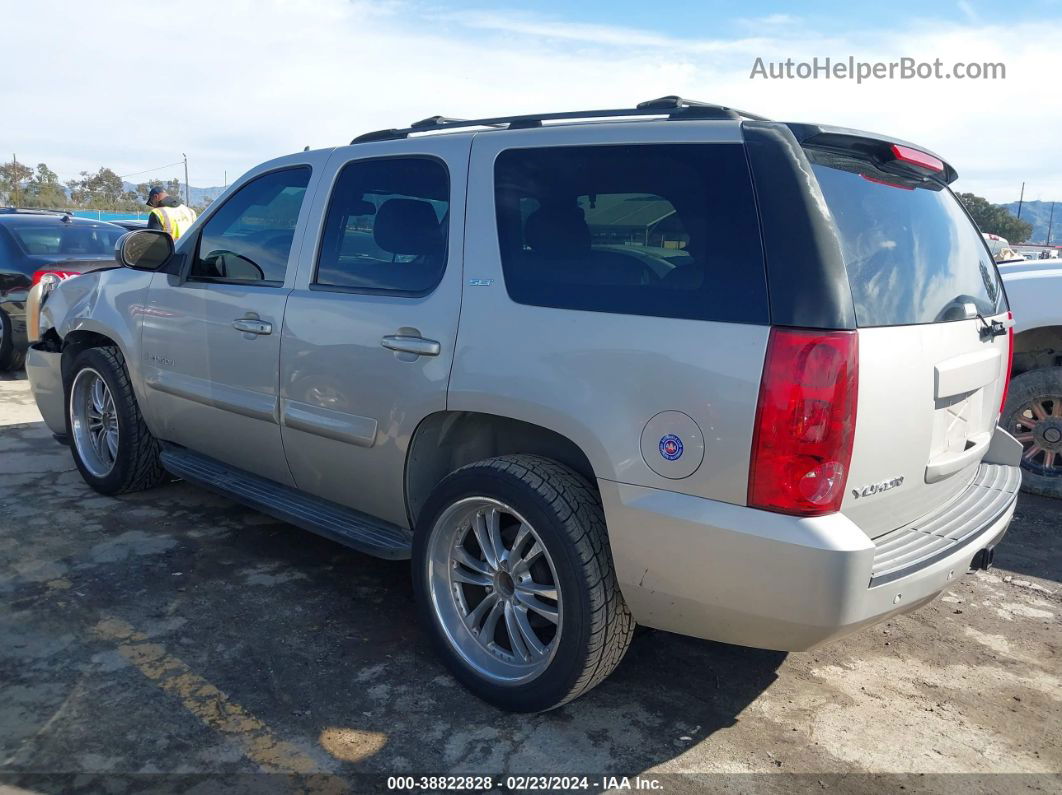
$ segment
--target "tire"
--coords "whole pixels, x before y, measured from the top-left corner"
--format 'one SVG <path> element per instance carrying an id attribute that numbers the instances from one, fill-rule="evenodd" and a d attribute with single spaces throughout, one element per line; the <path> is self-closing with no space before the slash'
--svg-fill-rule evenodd
<path id="1" fill-rule="evenodd" d="M 1027 371 L 1011 379 L 1008 396 L 1001 423 L 1004 428 L 1022 442 L 1025 449 L 1022 462 L 1023 477 L 1022 490 L 1030 493 L 1062 499 L 1062 367 L 1047 367 Z M 1035 408 L 1044 416 L 1038 418 Z"/>
<path id="2" fill-rule="evenodd" d="M 77 354 L 66 387 L 66 408 L 67 432 L 74 461 L 86 483 L 101 494 L 112 495 L 149 489 L 166 481 L 168 477 L 160 462 L 160 445 L 146 427 L 135 398 L 122 355 L 116 347 L 98 347 L 84 350 Z M 98 449 L 91 441 L 91 433 L 83 402 L 92 398 L 81 390 L 91 391 L 97 379 L 101 380 L 110 398 L 109 407 L 96 425 L 114 429 L 114 445 L 99 453 L 105 443 L 103 433 Z"/>
<path id="3" fill-rule="evenodd" d="M 448 669 L 471 692 L 495 706 L 513 712 L 539 712 L 556 708 L 592 689 L 609 675 L 620 662 L 631 641 L 635 625 L 616 581 L 602 508 L 597 495 L 585 478 L 553 460 L 531 455 L 507 455 L 467 465 L 446 477 L 431 494 L 418 520 L 413 545 L 414 589 L 422 622 Z M 476 535 L 476 515 L 484 515 L 481 531 L 490 533 L 490 511 L 500 504 L 512 512 L 496 511 L 498 534 L 506 548 L 487 587 L 453 580 L 491 569 Z M 490 619 L 472 621 L 472 615 L 488 601 L 491 591 L 502 608 L 494 633 L 487 637 Z M 453 539 L 465 538 L 458 555 L 470 554 L 475 570 L 453 561 Z M 554 625 L 537 610 L 556 604 Z M 534 635 L 520 634 L 519 644 L 511 635 L 526 623 Z M 469 622 L 481 625 L 479 633 L 469 632 Z M 490 652 L 479 639 L 481 635 L 495 647 Z M 536 657 L 535 640 L 547 651 Z M 535 550 L 540 545 L 545 550 L 536 557 Z M 552 578 L 554 597 L 548 595 Z M 525 658 L 517 658 L 518 645 Z M 521 543 L 524 526 L 530 526 Z"/>
<path id="4" fill-rule="evenodd" d="M 18 370 L 24 366 L 25 350 L 20 350 L 15 346 L 13 325 L 9 315 L 4 310 L 0 309 L 0 372 Z"/>

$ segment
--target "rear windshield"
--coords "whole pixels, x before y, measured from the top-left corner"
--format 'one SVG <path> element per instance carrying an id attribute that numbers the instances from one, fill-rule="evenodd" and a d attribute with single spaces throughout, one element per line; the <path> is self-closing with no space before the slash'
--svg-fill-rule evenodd
<path id="1" fill-rule="evenodd" d="M 811 150 L 807 153 L 837 226 L 852 292 L 857 322 L 860 327 L 938 323 L 966 319 L 977 314 L 989 316 L 1006 310 L 1006 302 L 996 267 L 979 232 L 949 189 L 934 183 L 929 187 L 878 170 L 866 162 Z"/>
<path id="2" fill-rule="evenodd" d="M 70 224 L 57 220 L 54 224 L 37 222 L 7 226 L 27 255 L 52 255 L 76 257 L 83 256 L 95 256 L 108 257 L 113 256 L 116 242 L 127 231 L 119 227 L 99 225 Z"/>

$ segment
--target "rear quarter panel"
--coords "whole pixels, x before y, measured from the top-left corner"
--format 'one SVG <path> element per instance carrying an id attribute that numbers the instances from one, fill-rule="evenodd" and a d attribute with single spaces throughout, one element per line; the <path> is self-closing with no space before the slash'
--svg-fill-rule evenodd
<path id="1" fill-rule="evenodd" d="M 462 311 L 447 406 L 450 411 L 474 411 L 514 418 L 546 427 L 569 438 L 585 452 L 598 478 L 680 492 L 745 505 L 751 439 L 768 326 L 648 317 L 522 305 L 511 300 L 506 290 L 500 258 L 494 198 L 494 160 L 502 150 L 515 147 L 618 143 L 741 140 L 737 126 L 693 122 L 670 126 L 607 124 L 476 135 L 470 166 Z M 655 415 L 668 410 L 685 413 L 698 424 L 706 446 L 702 463 L 690 476 L 675 480 L 657 474 L 642 456 L 641 431 Z"/>

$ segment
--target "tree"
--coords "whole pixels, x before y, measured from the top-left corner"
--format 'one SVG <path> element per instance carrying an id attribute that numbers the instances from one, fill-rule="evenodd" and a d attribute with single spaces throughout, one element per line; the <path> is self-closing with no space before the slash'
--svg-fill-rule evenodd
<path id="1" fill-rule="evenodd" d="M 0 193 L 3 197 L 5 203 L 16 206 L 22 202 L 24 191 L 22 184 L 33 175 L 33 170 L 13 159 L 0 165 Z"/>
<path id="2" fill-rule="evenodd" d="M 115 172 L 108 168 L 101 167 L 95 175 L 82 171 L 79 179 L 67 183 L 71 193 L 71 197 L 75 203 L 94 209 L 117 209 L 121 207 L 124 199 L 124 190 L 122 180 Z"/>
<path id="3" fill-rule="evenodd" d="M 35 172 L 26 184 L 24 206 L 56 209 L 61 208 L 69 204 L 65 191 L 56 174 L 44 163 L 39 163 Z"/>
<path id="4" fill-rule="evenodd" d="M 1019 243 L 1028 239 L 1031 235 L 1033 229 L 1032 225 L 1015 217 L 1007 209 L 994 205 L 985 199 L 970 193 L 958 193 L 958 197 L 982 232 L 998 235 L 1013 243 Z"/>

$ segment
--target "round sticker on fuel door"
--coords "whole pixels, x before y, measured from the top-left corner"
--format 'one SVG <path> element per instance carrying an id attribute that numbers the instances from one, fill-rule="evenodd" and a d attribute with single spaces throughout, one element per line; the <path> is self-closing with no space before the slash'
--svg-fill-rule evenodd
<path id="1" fill-rule="evenodd" d="M 639 440 L 639 447 L 643 461 L 656 474 L 669 479 L 679 479 L 688 477 L 694 473 L 702 463 L 705 451 L 704 436 L 697 424 L 691 417 L 682 412 L 674 410 L 665 410 L 653 416 L 642 429 Z"/>
<path id="2" fill-rule="evenodd" d="M 675 461 L 682 456 L 684 449 L 682 441 L 679 437 L 673 434 L 666 434 L 660 439 L 659 446 L 659 450 L 662 457 L 669 461 Z"/>

